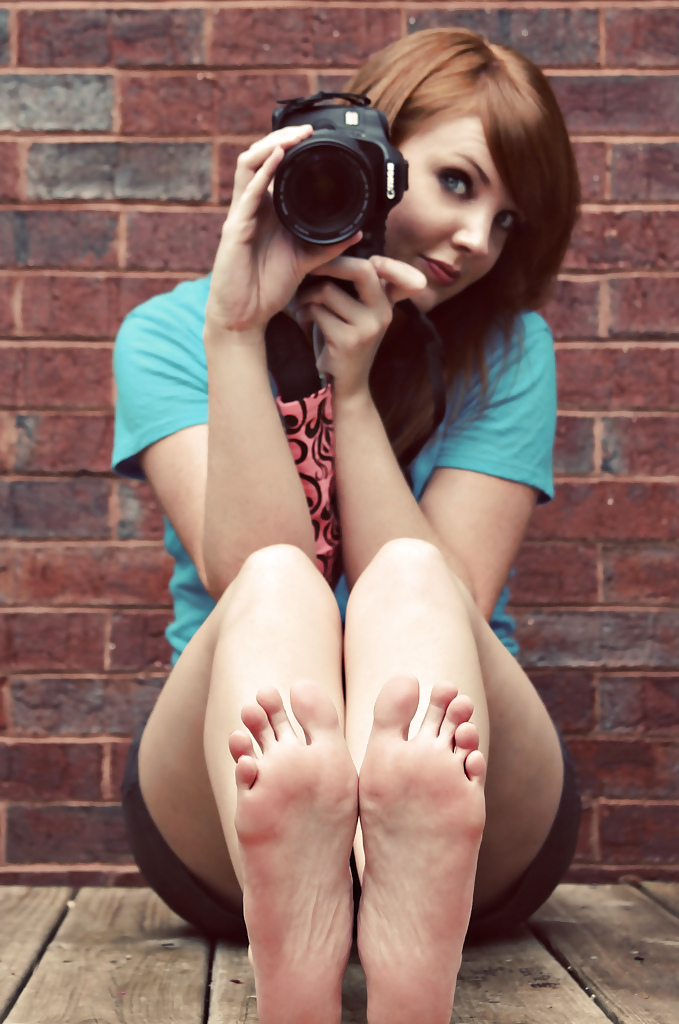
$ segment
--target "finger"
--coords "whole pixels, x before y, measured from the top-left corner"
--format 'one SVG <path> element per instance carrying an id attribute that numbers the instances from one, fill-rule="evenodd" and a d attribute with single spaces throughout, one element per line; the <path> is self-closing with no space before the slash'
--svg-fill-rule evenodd
<path id="1" fill-rule="evenodd" d="M 284 156 L 284 149 L 280 145 L 270 155 L 251 180 L 243 192 L 238 202 L 232 202 L 227 220 L 231 223 L 238 220 L 246 222 L 254 218 L 271 181 Z"/>
<path id="2" fill-rule="evenodd" d="M 305 242 L 303 244 L 306 257 L 305 262 L 305 274 L 323 274 L 323 270 L 316 269 L 327 265 L 342 255 L 344 251 L 360 241 L 363 236 L 361 231 L 342 242 L 329 245 L 322 245 Z"/>
<path id="3" fill-rule="evenodd" d="M 353 284 L 360 300 L 366 305 L 375 306 L 385 302 L 385 293 L 376 270 L 369 260 L 343 256 L 331 260 L 312 271 L 313 276 L 322 275 L 336 278 L 340 280 L 349 281 Z"/>
<path id="4" fill-rule="evenodd" d="M 300 126 L 289 126 L 271 133 L 262 139 L 258 140 L 238 157 L 234 179 L 233 197 L 231 202 L 237 202 L 249 184 L 253 177 L 279 146 L 285 151 L 293 146 L 312 133 L 313 129 L 311 125 Z"/>
<path id="5" fill-rule="evenodd" d="M 338 317 L 323 305 L 310 303 L 307 308 L 314 323 L 326 338 L 332 338 L 334 344 L 341 347 L 350 344 L 356 335 L 354 327 Z M 323 349 L 323 354 L 327 352 L 327 343 Z"/>
<path id="6" fill-rule="evenodd" d="M 416 268 L 397 260 L 383 256 L 372 256 L 370 261 L 380 279 L 387 287 L 387 293 L 392 303 L 419 293 L 427 286 L 427 280 L 424 274 Z"/>
<path id="7" fill-rule="evenodd" d="M 323 306 L 335 315 L 348 323 L 352 322 L 360 315 L 363 308 L 360 302 L 338 286 L 329 281 L 325 281 L 316 285 L 305 285 L 298 294 L 294 307 L 297 310 L 301 310 L 310 305 Z"/>

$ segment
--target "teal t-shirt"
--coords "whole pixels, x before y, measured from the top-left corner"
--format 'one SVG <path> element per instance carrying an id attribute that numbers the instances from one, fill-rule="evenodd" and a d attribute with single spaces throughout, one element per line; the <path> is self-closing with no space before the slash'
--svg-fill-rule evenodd
<path id="1" fill-rule="evenodd" d="M 435 468 L 446 467 L 470 470 L 529 485 L 538 490 L 540 502 L 553 498 L 552 455 L 556 421 L 556 389 L 554 349 L 550 329 L 536 312 L 520 316 L 508 352 L 499 335 L 489 340 L 487 351 L 488 387 L 484 404 L 480 382 L 476 381 L 466 394 L 453 421 L 448 416 L 410 466 L 414 496 L 419 499 Z M 112 465 L 116 472 L 137 479 L 144 479 L 138 456 L 148 445 L 187 427 L 208 423 L 207 367 L 203 341 L 203 323 L 210 282 L 208 277 L 179 284 L 172 292 L 159 295 L 137 307 L 124 319 L 115 344 L 114 361 L 117 397 Z M 175 618 L 166 631 L 175 660 L 216 604 L 203 587 L 193 564 L 166 517 L 164 544 L 176 563 L 170 585 Z M 489 624 L 511 653 L 518 653 L 513 621 L 506 611 L 509 592 L 505 586 Z M 346 581 L 341 579 L 335 591 L 343 614 L 347 598 Z"/>

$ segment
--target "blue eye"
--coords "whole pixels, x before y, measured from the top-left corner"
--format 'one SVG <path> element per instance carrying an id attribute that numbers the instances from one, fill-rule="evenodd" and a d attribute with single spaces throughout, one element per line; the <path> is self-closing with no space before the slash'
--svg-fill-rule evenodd
<path id="1" fill-rule="evenodd" d="M 452 168 L 448 168 L 439 172 L 439 179 L 443 187 L 449 192 L 461 198 L 470 198 L 472 191 L 472 184 L 471 177 L 465 172 L 461 170 Z"/>
<path id="2" fill-rule="evenodd" d="M 516 226 L 518 219 L 515 212 L 508 210 L 500 212 L 495 219 L 496 223 L 501 230 L 508 232 L 512 230 Z"/>

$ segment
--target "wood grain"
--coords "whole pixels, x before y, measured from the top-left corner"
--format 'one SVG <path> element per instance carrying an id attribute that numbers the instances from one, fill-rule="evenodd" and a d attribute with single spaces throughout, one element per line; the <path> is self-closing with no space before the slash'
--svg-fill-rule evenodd
<path id="1" fill-rule="evenodd" d="M 82 889 L 7 1020 L 7 1024 L 80 1024 L 87 1021 L 105 1024 L 202 1024 L 209 957 L 209 943 L 194 932 L 148 889 Z"/>
<path id="2" fill-rule="evenodd" d="M 459 976 L 452 1024 L 518 1024 L 592 1024 L 608 1024 L 607 1018 L 569 975 L 527 929 L 522 929 L 516 938 L 465 948 Z"/>
<path id="3" fill-rule="evenodd" d="M 647 881 L 649 882 L 642 882 L 640 887 L 643 892 L 659 903 L 672 913 L 679 916 L 679 883 L 671 883 Z"/>
<path id="4" fill-rule="evenodd" d="M 0 887 L 0 1019 L 5 1013 L 33 968 L 42 948 L 64 912 L 72 892 L 69 887 L 49 888 L 33 888 L 22 886 Z"/>
<path id="5" fill-rule="evenodd" d="M 568 963 L 582 985 L 595 996 L 596 1000 L 611 1018 L 624 1024 L 676 1024 L 679 1019 L 679 921 L 639 891 L 627 885 L 582 886 L 562 885 L 531 921 L 537 934 L 553 950 Z"/>
<path id="6" fill-rule="evenodd" d="M 216 948 L 212 971 L 208 1021 L 207 1024 L 242 1024 L 246 1019 L 248 999 L 254 996 L 254 980 L 245 948 L 231 946 L 225 943 L 219 943 Z"/>

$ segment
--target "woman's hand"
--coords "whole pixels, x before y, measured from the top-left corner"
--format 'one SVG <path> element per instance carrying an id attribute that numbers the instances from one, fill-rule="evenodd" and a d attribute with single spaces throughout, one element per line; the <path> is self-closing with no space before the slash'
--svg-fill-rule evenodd
<path id="1" fill-rule="evenodd" d="M 324 344 L 318 360 L 318 370 L 334 378 L 334 395 L 340 399 L 368 389 L 369 373 L 377 351 L 392 318 L 394 304 L 402 299 L 413 296 L 426 287 L 426 278 L 419 270 L 399 261 L 383 256 L 373 256 L 369 260 L 350 257 L 339 257 L 315 269 L 314 274 L 352 282 L 358 297 L 353 297 L 329 280 L 305 286 L 293 305 L 302 323 L 313 322 L 322 333 Z"/>
<path id="2" fill-rule="evenodd" d="M 313 133 L 310 125 L 287 127 L 274 132 L 255 143 L 238 158 L 232 199 L 214 265 L 206 313 L 206 327 L 217 334 L 224 331 L 246 333 L 254 329 L 261 333 L 270 318 L 287 305 L 305 276 L 315 267 L 334 257 L 359 239 L 358 235 L 336 246 L 312 246 L 295 239 L 279 222 L 268 190 L 286 151 Z"/>

